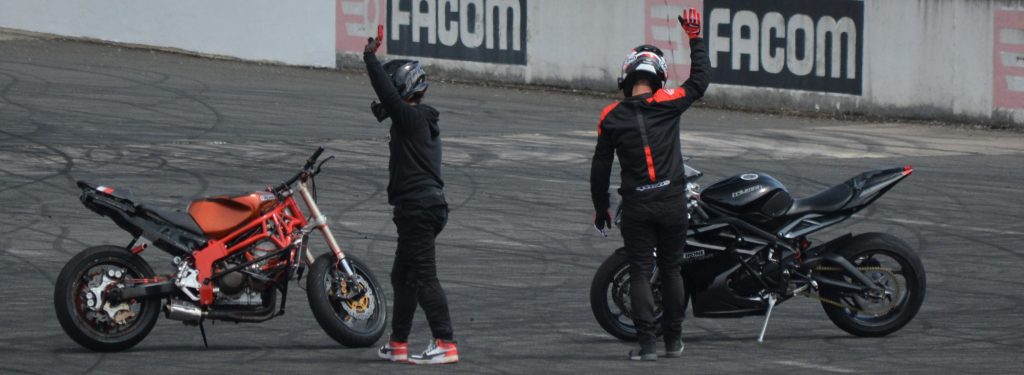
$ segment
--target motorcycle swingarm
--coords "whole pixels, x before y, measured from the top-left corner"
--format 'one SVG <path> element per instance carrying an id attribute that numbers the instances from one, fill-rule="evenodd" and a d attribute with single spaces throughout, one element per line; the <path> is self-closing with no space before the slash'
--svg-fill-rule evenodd
<path id="1" fill-rule="evenodd" d="M 144 298 L 154 298 L 167 296 L 173 294 L 177 289 L 172 279 L 164 281 L 113 289 L 107 292 L 107 297 L 114 303 L 125 300 Z"/>
<path id="2" fill-rule="evenodd" d="M 809 259 L 802 263 L 801 268 L 806 269 L 812 269 L 823 264 L 838 266 L 843 273 L 857 281 L 861 285 L 852 284 L 842 280 L 824 276 L 820 274 L 813 274 L 812 279 L 823 286 L 839 289 L 852 292 L 862 292 L 877 289 L 876 284 L 869 278 L 861 272 L 851 263 L 846 259 L 834 253 L 828 253 L 821 256 Z"/>

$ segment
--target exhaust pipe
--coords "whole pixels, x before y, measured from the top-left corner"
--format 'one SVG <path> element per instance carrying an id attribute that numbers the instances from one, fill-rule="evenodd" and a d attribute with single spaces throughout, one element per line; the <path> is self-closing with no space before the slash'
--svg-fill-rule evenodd
<path id="1" fill-rule="evenodd" d="M 203 319 L 206 314 L 202 309 L 195 305 L 176 302 L 170 302 L 164 306 L 166 318 L 174 320 L 189 322 L 198 322 Z"/>

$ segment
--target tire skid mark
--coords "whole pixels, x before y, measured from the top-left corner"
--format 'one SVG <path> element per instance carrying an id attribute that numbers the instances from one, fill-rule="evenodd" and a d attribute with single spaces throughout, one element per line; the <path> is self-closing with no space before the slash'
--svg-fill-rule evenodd
<path id="1" fill-rule="evenodd" d="M 51 277 L 49 273 L 44 269 L 36 265 L 32 262 L 30 258 L 24 257 L 16 254 L 10 251 L 6 248 L 0 248 L 0 253 L 3 253 L 12 258 L 24 264 L 29 267 L 39 275 L 46 280 L 46 282 L 52 286 L 55 285 L 56 277 Z"/>
<path id="2" fill-rule="evenodd" d="M 214 117 L 213 123 L 206 129 L 196 135 L 185 137 L 188 139 L 195 139 L 202 138 L 222 125 L 224 121 L 223 115 L 215 108 L 197 95 L 192 94 L 187 91 L 168 87 L 164 87 L 157 84 L 152 83 L 119 75 L 86 70 L 84 69 L 41 64 L 30 64 L 18 62 L 7 62 L 11 64 L 20 64 L 27 65 L 38 68 L 39 67 L 101 76 L 109 78 L 122 80 L 134 83 L 138 85 L 148 87 L 194 101 L 201 106 L 207 109 Z"/>

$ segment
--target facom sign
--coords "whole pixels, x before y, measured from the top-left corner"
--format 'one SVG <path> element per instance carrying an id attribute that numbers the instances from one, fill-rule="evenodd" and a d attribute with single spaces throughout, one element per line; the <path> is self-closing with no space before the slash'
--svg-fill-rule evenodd
<path id="1" fill-rule="evenodd" d="M 391 54 L 494 63 L 525 65 L 527 41 L 527 0 L 388 0 L 388 14 L 387 51 Z"/>
<path id="2" fill-rule="evenodd" d="M 708 41 L 709 54 L 715 83 L 828 92 L 858 95 L 862 94 L 863 42 L 863 2 L 858 0 L 801 0 L 779 1 L 745 0 L 705 0 L 705 34 Z"/>

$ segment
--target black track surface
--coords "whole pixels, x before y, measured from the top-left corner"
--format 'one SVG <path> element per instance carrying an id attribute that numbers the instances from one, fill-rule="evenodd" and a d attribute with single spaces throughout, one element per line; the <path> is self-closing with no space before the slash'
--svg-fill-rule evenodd
<path id="1" fill-rule="evenodd" d="M 319 179 L 321 205 L 344 248 L 365 260 L 386 284 L 396 238 L 384 192 L 387 179 L 386 127 L 375 122 L 368 109 L 372 96 L 366 77 L 355 73 L 266 66 L 71 42 L 0 37 L 0 93 L 0 323 L 0 373 L 375 373 L 385 372 L 466 373 L 811 373 L 1021 373 L 1024 369 L 1024 249 L 1019 245 L 1024 235 L 1024 138 L 1021 134 L 902 124 L 882 124 L 785 117 L 694 108 L 683 117 L 683 144 L 692 164 L 706 173 L 704 184 L 744 171 L 764 171 L 783 181 L 797 195 L 807 195 L 868 169 L 909 163 L 916 173 L 835 233 L 877 231 L 891 233 L 909 242 L 921 255 L 928 275 L 928 295 L 916 320 L 887 338 L 855 339 L 832 325 L 816 301 L 797 299 L 776 309 L 764 344 L 755 341 L 762 320 L 755 318 L 728 320 L 688 319 L 683 326 L 687 346 L 683 358 L 640 364 L 624 361 L 630 346 L 605 335 L 591 316 L 587 289 L 596 266 L 622 242 L 616 230 L 608 240 L 594 236 L 587 178 L 599 111 L 610 100 L 564 94 L 433 82 L 426 101 L 440 109 L 451 220 L 438 240 L 439 270 L 449 297 L 463 363 L 441 368 L 423 368 L 378 362 L 372 349 L 342 349 L 319 329 L 300 289 L 294 288 L 287 315 L 258 325 L 207 324 L 211 348 L 205 351 L 197 329 L 162 319 L 148 338 L 128 352 L 106 354 L 87 352 L 64 335 L 55 318 L 51 299 L 54 280 L 65 261 L 84 248 L 101 244 L 126 245 L 130 239 L 111 222 L 85 209 L 78 201 L 77 180 L 131 188 L 140 200 L 176 209 L 203 195 L 258 190 L 286 179 L 319 144 L 336 156 Z M 144 254 L 158 272 L 170 271 L 168 257 L 153 248 Z M 420 314 L 412 337 L 414 349 L 426 346 L 428 331 Z M 315 239 L 316 253 L 325 251 L 322 240 Z"/>

